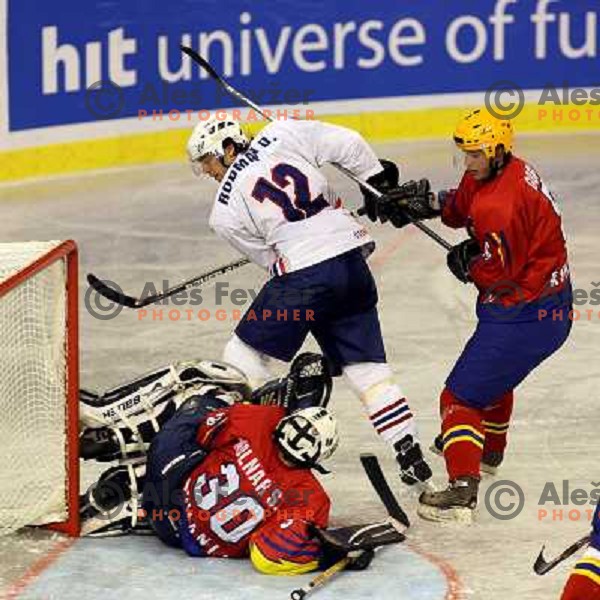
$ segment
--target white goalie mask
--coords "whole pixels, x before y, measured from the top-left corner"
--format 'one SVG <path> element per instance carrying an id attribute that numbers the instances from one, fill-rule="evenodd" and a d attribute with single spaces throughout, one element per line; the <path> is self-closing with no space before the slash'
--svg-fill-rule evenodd
<path id="1" fill-rule="evenodd" d="M 280 449 L 285 459 L 300 467 L 310 468 L 331 457 L 338 445 L 339 439 L 336 420 L 328 410 L 322 407 L 311 407 L 299 410 L 283 418 L 278 424 L 274 433 L 274 438 Z"/>
<path id="2" fill-rule="evenodd" d="M 194 129 L 187 143 L 187 150 L 188 156 L 195 174 L 201 174 L 201 170 L 199 167 L 199 161 L 209 154 L 220 158 L 224 157 L 223 144 L 225 140 L 230 139 L 235 143 L 244 146 L 248 144 L 249 140 L 243 131 L 239 123 L 229 118 L 223 119 L 218 119 L 212 115 L 210 118 L 197 124 Z"/>

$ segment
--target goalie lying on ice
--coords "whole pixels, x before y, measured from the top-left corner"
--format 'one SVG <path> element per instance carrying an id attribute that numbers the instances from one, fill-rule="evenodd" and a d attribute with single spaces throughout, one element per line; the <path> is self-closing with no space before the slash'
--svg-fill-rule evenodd
<path id="1" fill-rule="evenodd" d="M 349 569 L 367 568 L 376 546 L 401 542 L 405 538 L 388 523 L 325 530 L 329 521 L 330 499 L 312 471 L 333 454 L 338 444 L 337 422 L 326 408 L 332 384 L 322 356 L 304 353 L 295 359 L 287 377 L 270 382 L 250 395 L 244 375 L 226 364 L 209 361 L 177 364 L 155 372 L 100 397 L 86 392 L 82 393 L 81 457 L 101 461 L 117 461 L 81 499 L 82 531 L 89 535 L 114 535 L 132 532 L 153 532 L 163 543 L 184 549 L 191 557 L 249 557 L 257 570 L 269 574 L 297 574 L 328 567 L 350 553 Z"/>

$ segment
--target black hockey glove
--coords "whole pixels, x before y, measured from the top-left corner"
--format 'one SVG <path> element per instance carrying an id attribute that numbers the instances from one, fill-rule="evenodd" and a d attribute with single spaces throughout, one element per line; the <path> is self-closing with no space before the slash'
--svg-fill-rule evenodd
<path id="1" fill-rule="evenodd" d="M 470 238 L 453 247 L 447 254 L 447 264 L 449 269 L 458 280 L 464 283 L 468 283 L 472 281 L 469 272 L 469 268 L 471 261 L 481 253 L 479 245 L 477 241 Z"/>
<path id="2" fill-rule="evenodd" d="M 415 441 L 412 435 L 408 434 L 393 445 L 397 453 L 397 461 L 400 467 L 400 475 L 403 482 L 408 485 L 413 485 L 419 483 L 424 483 L 432 477 L 432 472 L 424 457 L 419 443 Z"/>
<path id="3" fill-rule="evenodd" d="M 346 569 L 353 570 L 364 570 L 369 566 L 374 555 L 375 548 L 385 545 L 400 543 L 406 539 L 404 535 L 398 531 L 390 521 L 332 529 L 322 529 L 315 526 L 311 526 L 311 534 L 320 540 L 323 554 L 319 562 L 320 568 L 326 569 L 347 556 L 351 559 Z"/>
<path id="4" fill-rule="evenodd" d="M 384 170 L 366 179 L 368 183 L 383 194 L 385 194 L 390 190 L 397 187 L 399 182 L 399 170 L 396 164 L 391 161 L 384 159 L 379 159 Z M 364 198 L 364 212 L 372 222 L 376 222 L 379 218 L 383 224 L 388 218 L 381 216 L 379 208 L 379 200 L 372 194 L 364 188 L 361 188 Z"/>
<path id="5" fill-rule="evenodd" d="M 398 187 L 392 189 L 387 192 L 385 199 L 380 202 L 380 212 L 383 216 L 387 216 L 392 223 L 397 227 L 401 227 L 411 220 L 416 221 L 435 218 L 441 215 L 441 211 L 437 205 L 434 194 L 431 190 L 430 182 L 426 179 L 422 179 L 417 182 L 413 180 L 409 181 Z"/>

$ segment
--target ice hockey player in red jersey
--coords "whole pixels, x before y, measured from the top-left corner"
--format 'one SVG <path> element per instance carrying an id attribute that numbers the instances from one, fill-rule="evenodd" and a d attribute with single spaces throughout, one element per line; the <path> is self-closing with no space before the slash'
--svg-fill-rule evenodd
<path id="1" fill-rule="evenodd" d="M 271 382 L 260 392 L 252 395 L 253 404 L 239 401 L 240 382 L 227 366 L 212 362 L 208 366 L 217 377 L 207 384 L 207 362 L 190 367 L 179 380 L 186 389 L 173 394 L 164 375 L 141 378 L 143 389 L 133 384 L 120 388 L 126 395 L 111 394 L 104 408 L 122 406 L 132 394 L 143 395 L 147 389 L 164 388 L 144 409 L 125 416 L 118 421 L 131 427 L 116 427 L 117 422 L 82 435 L 82 456 L 98 460 L 119 459 L 121 464 L 108 470 L 82 501 L 84 532 L 103 533 L 132 530 L 140 527 L 130 519 L 139 492 L 144 521 L 165 544 L 181 548 L 192 557 L 250 558 L 255 568 L 264 574 L 294 575 L 330 566 L 351 552 L 350 569 L 367 568 L 376 546 L 400 542 L 404 538 L 387 522 L 327 530 L 331 501 L 312 471 L 333 454 L 338 444 L 337 423 L 323 404 L 327 404 L 329 385 L 326 374 L 298 377 L 298 371 L 312 361 L 313 366 L 322 360 L 300 355 L 287 379 Z M 116 488 L 121 500 L 127 499 L 126 510 L 119 514 L 114 505 Z M 150 444 L 147 454 L 135 446 L 135 438 Z M 145 426 L 159 420 L 163 423 L 153 433 Z M 196 369 L 196 375 L 189 377 L 191 368 Z"/>
<path id="2" fill-rule="evenodd" d="M 513 126 L 511 121 L 496 118 L 484 109 L 467 111 L 454 132 L 454 141 L 464 158 L 465 172 L 457 189 L 433 194 L 427 180 L 409 182 L 388 193 L 387 198 L 374 207 L 378 217 L 403 226 L 406 214 L 414 220 L 438 217 L 449 227 L 465 229 L 469 237 L 451 249 L 447 256 L 447 266 L 461 283 L 473 283 L 477 289 L 477 327 L 446 381 L 440 400 L 442 424 L 441 442 L 449 479 L 448 489 L 438 492 L 423 492 L 418 511 L 422 517 L 433 520 L 471 520 L 477 501 L 481 460 L 493 469 L 501 462 L 516 388 L 534 368 L 560 348 L 570 334 L 572 297 L 566 246 L 560 214 L 550 191 L 533 167 L 513 154 Z"/>
<path id="3" fill-rule="evenodd" d="M 378 298 L 376 284 L 366 260 L 376 246 L 365 228 L 340 204 L 339 197 L 320 169 L 326 163 L 338 164 L 382 190 L 398 184 L 398 168 L 388 161 L 379 161 L 367 142 L 355 131 L 318 121 L 277 121 L 269 124 L 250 141 L 235 121 L 214 118 L 197 124 L 188 142 L 188 154 L 195 172 L 205 174 L 219 183 L 210 218 L 210 227 L 223 239 L 271 274 L 236 328 L 224 351 L 223 360 L 243 370 L 255 386 L 272 377 L 271 369 L 277 360 L 289 363 L 299 351 L 310 332 L 331 364 L 333 376 L 344 375 L 361 401 L 374 428 L 396 455 L 402 480 L 410 485 L 428 481 L 431 471 L 423 456 L 412 411 L 387 361 L 377 308 Z"/>
<path id="4" fill-rule="evenodd" d="M 583 557 L 577 561 L 564 589 L 560 600 L 600 600 L 600 505 L 597 504 L 593 520 L 590 544 Z"/>

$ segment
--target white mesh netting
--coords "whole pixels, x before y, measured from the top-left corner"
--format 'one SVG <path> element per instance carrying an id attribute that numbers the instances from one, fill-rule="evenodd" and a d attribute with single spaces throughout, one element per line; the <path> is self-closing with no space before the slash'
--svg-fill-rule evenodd
<path id="1" fill-rule="evenodd" d="M 66 300 L 66 260 L 59 260 L 47 268 L 13 288 L 0 299 L 0 535 L 4 535 L 29 524 L 39 524 L 65 520 L 67 511 L 65 450 L 66 446 L 66 376 L 65 372 Z M 0 244 L 0 283 L 57 246 L 61 242 L 30 242 L 14 244 Z"/>

